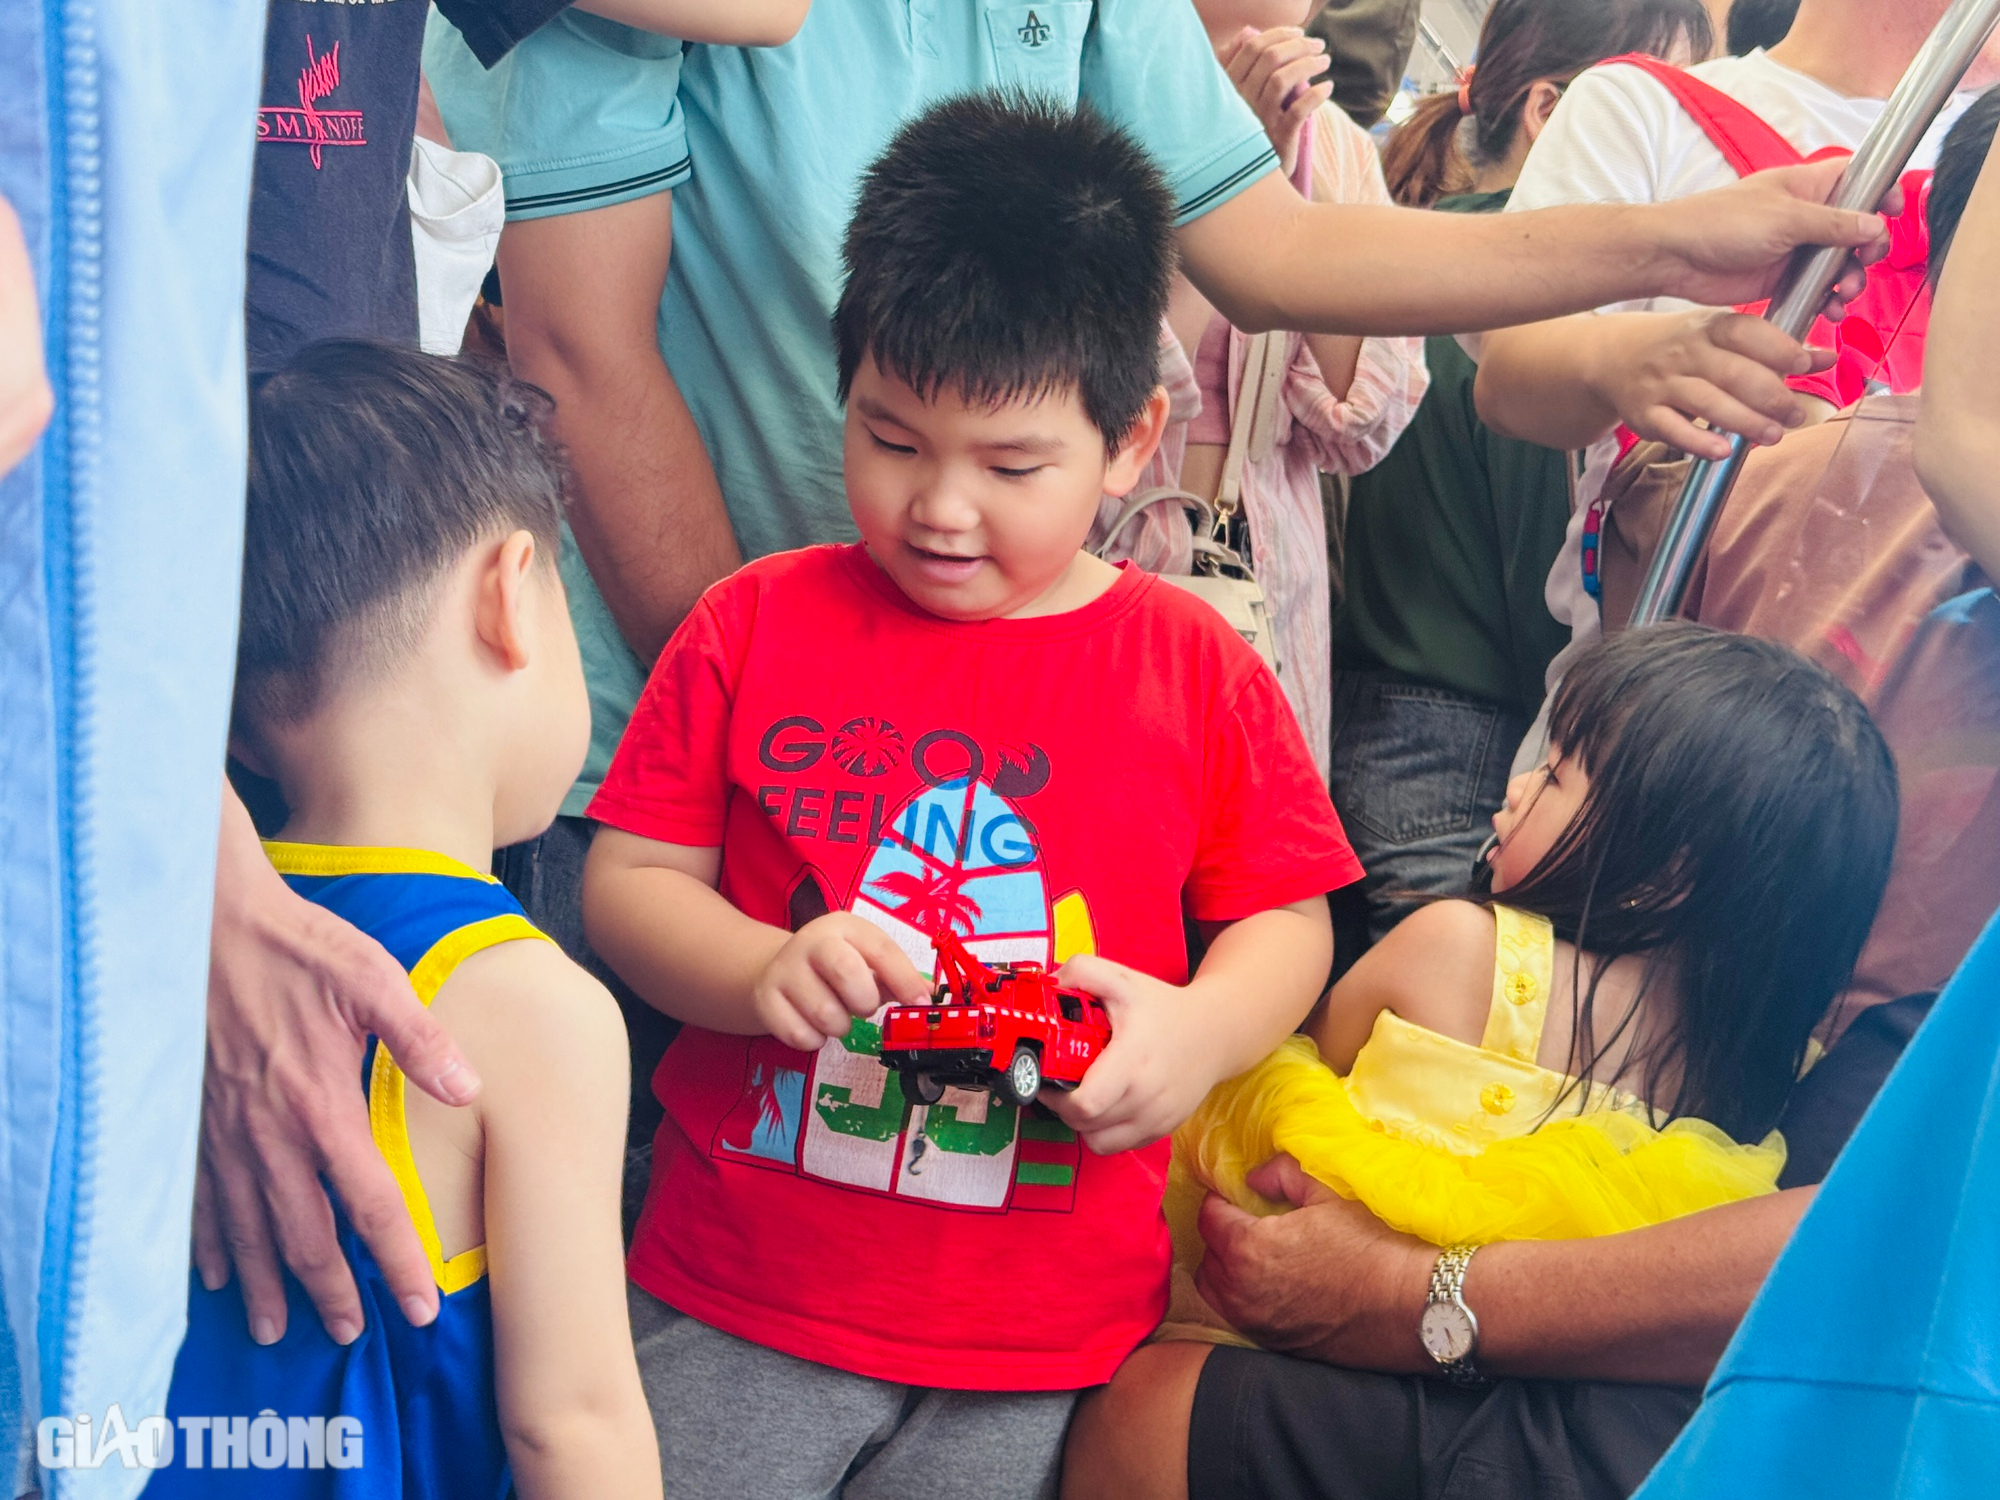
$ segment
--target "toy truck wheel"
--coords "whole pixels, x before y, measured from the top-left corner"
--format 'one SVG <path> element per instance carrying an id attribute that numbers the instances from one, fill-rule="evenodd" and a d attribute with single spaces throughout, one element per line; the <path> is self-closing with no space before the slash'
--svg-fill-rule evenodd
<path id="1" fill-rule="evenodd" d="M 901 1074 L 901 1081 L 904 1093 L 914 1102 L 927 1106 L 938 1104 L 946 1090 L 943 1082 L 928 1074 L 909 1069 Z"/>
<path id="2" fill-rule="evenodd" d="M 1017 1046 L 1003 1079 L 1003 1092 L 1015 1105 L 1024 1107 L 1034 1102 L 1041 1086 L 1042 1076 L 1039 1059 L 1031 1048 L 1024 1044 Z"/>

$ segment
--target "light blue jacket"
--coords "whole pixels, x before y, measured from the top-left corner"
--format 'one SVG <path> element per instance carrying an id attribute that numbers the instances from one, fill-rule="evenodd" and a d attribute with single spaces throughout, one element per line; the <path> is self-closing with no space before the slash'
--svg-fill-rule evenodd
<path id="1" fill-rule="evenodd" d="M 0 480 L 0 1486 L 16 1480 L 41 1415 L 122 1412 L 129 1422 L 161 1411 L 183 1325 L 213 859 L 236 616 L 244 470 L 243 296 L 246 210 L 261 63 L 263 7 L 259 0 L 5 0 L 0 5 L 0 189 L 23 218 L 42 301 L 57 414 L 37 453 Z M 53 1497 L 134 1495 L 149 1474 L 111 1462 L 40 1476 Z"/>

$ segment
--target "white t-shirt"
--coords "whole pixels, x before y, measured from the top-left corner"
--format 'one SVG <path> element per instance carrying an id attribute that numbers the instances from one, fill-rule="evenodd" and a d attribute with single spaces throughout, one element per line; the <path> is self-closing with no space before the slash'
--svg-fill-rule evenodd
<path id="1" fill-rule="evenodd" d="M 1637 66 L 1613 64 L 1595 67 L 1574 80 L 1531 149 L 1506 208 L 1511 212 L 1578 203 L 1639 203 L 1667 201 L 1737 182 L 1738 175 L 1700 126 L 1658 80 Z M 1759 49 L 1744 56 L 1717 58 L 1688 69 L 1693 76 L 1746 104 L 1806 156 L 1828 146 L 1857 147 L 1885 108 L 1886 100 L 1845 97 L 1810 76 L 1784 66 Z M 1579 651 L 1599 634 L 1598 604 L 1583 588 L 1581 563 L 1583 518 L 1616 460 L 1616 439 L 1607 437 L 1588 450 L 1564 547 L 1552 568 L 1545 594 L 1551 612 L 1572 629 L 1572 644 L 1551 662 L 1547 680 L 1551 691 Z M 1910 168 L 1933 167 L 1942 137 L 1976 95 L 1961 92 L 1948 103 L 1909 161 Z M 1614 304 L 1601 311 L 1672 311 L 1695 304 L 1666 297 Z M 1522 755 L 1531 764 L 1541 755 L 1539 733 L 1532 732 Z"/>
<path id="2" fill-rule="evenodd" d="M 1516 211 L 1579 203 L 1642 203 L 1667 201 L 1732 184 L 1738 175 L 1696 121 L 1658 80 L 1634 65 L 1614 64 L 1592 68 L 1574 81 L 1530 151 L 1506 209 Z M 1810 76 L 1777 63 L 1760 48 L 1744 56 L 1718 58 L 1689 68 L 1690 75 L 1747 105 L 1805 156 L 1829 146 L 1856 148 L 1885 108 L 1886 100 L 1845 97 Z M 1962 93 L 1950 100 L 1909 161 L 1910 168 L 1933 167 L 1941 138 L 1975 95 Z M 1672 310 L 1692 305 L 1675 298 L 1622 303 L 1604 310 Z"/>

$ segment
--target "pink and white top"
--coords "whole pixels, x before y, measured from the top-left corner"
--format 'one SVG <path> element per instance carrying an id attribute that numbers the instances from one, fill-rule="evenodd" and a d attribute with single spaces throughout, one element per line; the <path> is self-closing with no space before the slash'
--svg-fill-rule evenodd
<path id="1" fill-rule="evenodd" d="M 1278 675 L 1322 776 L 1330 771 L 1330 589 L 1325 516 L 1318 474 L 1365 472 L 1383 459 L 1410 423 L 1429 384 L 1421 338 L 1364 339 L 1352 385 L 1343 399 L 1330 392 L 1303 337 L 1292 333 L 1274 443 L 1268 455 L 1244 465 L 1242 494 L 1256 572 L 1268 599 L 1281 666 Z M 1226 442 L 1243 386 L 1249 335 L 1227 327 L 1226 411 L 1204 411 L 1204 392 L 1189 353 L 1164 323 L 1161 336 L 1161 378 L 1171 400 L 1168 432 L 1137 488 L 1177 488 L 1191 431 L 1197 440 Z M 1392 205 L 1372 138 L 1330 103 L 1307 124 L 1292 182 L 1304 196 L 1323 202 Z M 1185 573 L 1191 569 L 1191 531 L 1180 514 L 1162 504 L 1128 526 L 1114 553 L 1156 572 Z M 1098 539 L 1118 516 L 1121 502 L 1108 498 L 1100 509 Z"/>

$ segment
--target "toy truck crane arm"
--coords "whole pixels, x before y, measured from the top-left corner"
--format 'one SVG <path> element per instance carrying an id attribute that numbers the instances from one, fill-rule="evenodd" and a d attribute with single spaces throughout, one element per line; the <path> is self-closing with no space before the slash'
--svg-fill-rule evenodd
<path id="1" fill-rule="evenodd" d="M 1064 988 L 1040 964 L 1023 961 L 995 969 L 974 956 L 955 933 L 945 929 L 933 935 L 938 989 L 930 1003 L 892 1004 L 883 1014 L 880 1046 L 882 1063 L 898 1070 L 906 1096 L 924 1107 L 939 1103 L 947 1086 L 995 1089 L 1009 1102 L 1021 1108 L 1033 1105 L 1044 1081 L 1059 1089 L 1074 1088 L 1111 1035 L 1100 1007 L 1084 992 Z"/>
<path id="2" fill-rule="evenodd" d="M 933 946 L 937 956 L 936 973 L 940 983 L 949 987 L 956 1003 L 964 1005 L 979 1004 L 981 991 L 996 977 L 992 970 L 970 953 L 956 934 L 947 928 L 934 934 Z"/>

